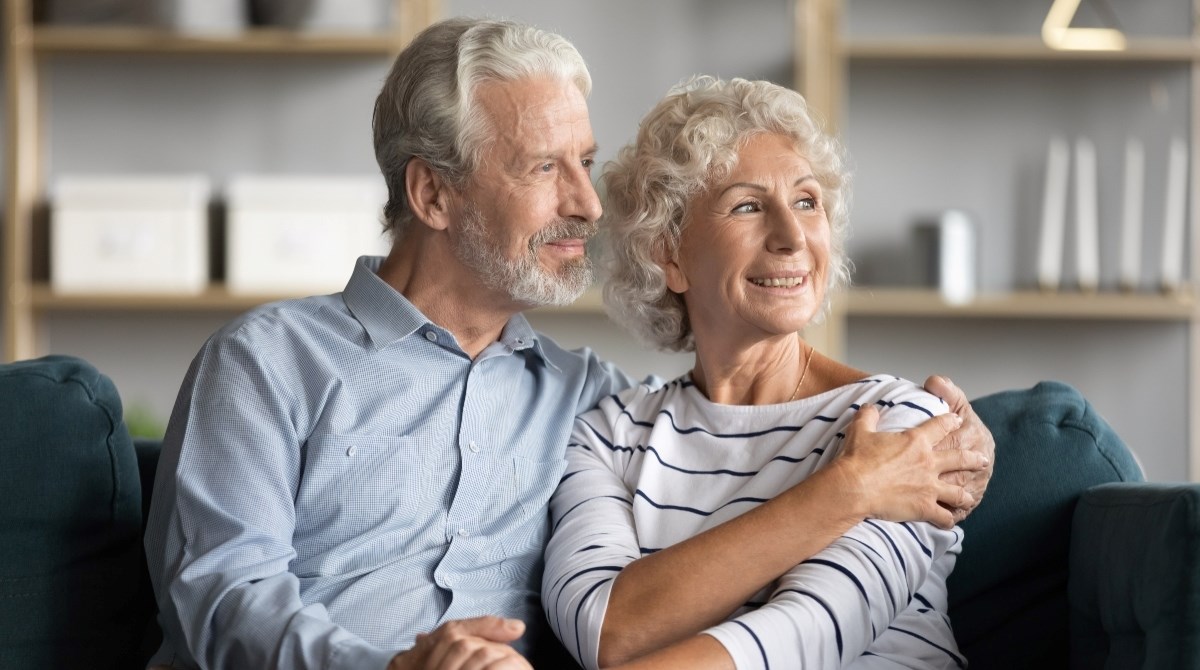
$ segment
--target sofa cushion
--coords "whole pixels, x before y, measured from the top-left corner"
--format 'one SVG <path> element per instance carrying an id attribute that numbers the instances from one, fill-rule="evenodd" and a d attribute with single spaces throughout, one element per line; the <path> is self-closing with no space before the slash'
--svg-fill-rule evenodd
<path id="1" fill-rule="evenodd" d="M 0 366 L 0 518 L 0 655 L 6 667 L 118 667 L 123 650 L 135 648 L 145 629 L 145 618 L 138 615 L 138 592 L 142 574 L 140 481 L 135 453 L 122 419 L 121 404 L 113 383 L 88 363 L 72 357 L 54 356 Z"/>
<path id="2" fill-rule="evenodd" d="M 1094 670 L 1117 670 L 1127 668 L 1197 668 L 1200 653 L 1200 575 L 1200 487 L 1193 484 L 1137 484 L 1115 483 L 1093 487 L 1080 498 L 1073 520 L 1069 587 L 1072 639 L 1071 668 Z"/>
<path id="3" fill-rule="evenodd" d="M 1142 480 L 1141 470 L 1119 437 L 1077 390 L 1059 382 L 1043 382 L 1030 389 L 1000 392 L 974 401 L 972 406 L 992 432 L 997 446 L 993 478 L 981 505 L 961 524 L 965 532 L 964 549 L 949 580 L 950 612 L 958 642 L 974 668 L 1067 667 L 1069 624 L 1067 598 L 1068 550 L 1073 509 L 1080 495 L 1092 486 L 1108 482 Z"/>

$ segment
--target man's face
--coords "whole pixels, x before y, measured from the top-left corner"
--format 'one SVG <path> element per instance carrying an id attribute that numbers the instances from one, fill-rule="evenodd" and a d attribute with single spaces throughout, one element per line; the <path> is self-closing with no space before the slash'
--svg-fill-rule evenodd
<path id="1" fill-rule="evenodd" d="M 475 270 L 488 288 L 502 292 L 515 301 L 526 305 L 569 304 L 591 284 L 591 269 L 584 244 L 595 232 L 601 208 L 590 174 L 596 150 L 585 100 L 574 84 L 551 78 L 538 78 L 482 85 L 476 98 L 488 119 L 490 135 L 478 168 L 460 193 L 452 236 L 455 253 L 464 265 Z"/>

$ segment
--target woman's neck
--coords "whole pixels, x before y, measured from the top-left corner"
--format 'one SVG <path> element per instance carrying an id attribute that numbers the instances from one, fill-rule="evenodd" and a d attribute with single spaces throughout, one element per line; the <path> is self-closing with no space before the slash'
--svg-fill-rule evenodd
<path id="1" fill-rule="evenodd" d="M 815 355 L 812 348 L 797 334 L 761 341 L 745 347 L 716 347 L 706 348 L 697 342 L 695 361 L 691 374 L 699 390 L 714 403 L 732 405 L 759 405 L 783 403 L 805 396 L 804 389 L 812 384 L 807 372 Z"/>

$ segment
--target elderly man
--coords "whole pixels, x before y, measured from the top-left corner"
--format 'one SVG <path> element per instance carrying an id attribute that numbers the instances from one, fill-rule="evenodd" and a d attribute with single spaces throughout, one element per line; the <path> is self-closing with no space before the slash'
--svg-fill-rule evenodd
<path id="1" fill-rule="evenodd" d="M 574 416 L 633 381 L 589 351 L 567 351 L 533 331 L 520 312 L 533 306 L 570 303 L 591 283 L 585 248 L 602 210 L 590 177 L 596 149 L 585 104 L 591 77 L 575 48 L 559 36 L 510 22 L 452 19 L 428 28 L 397 58 L 375 106 L 376 156 L 390 191 L 384 217 L 395 241 L 387 259 L 360 258 L 343 293 L 263 305 L 229 324 L 207 341 L 187 372 L 164 443 L 146 544 L 165 640 L 153 663 L 186 668 L 526 668 L 542 629 L 539 592 L 547 502 L 564 468 L 563 452 Z M 943 448 L 969 445 L 906 492 L 897 484 L 895 513 L 914 519 L 945 520 L 944 504 L 969 510 L 983 491 L 987 475 L 938 485 L 938 472 L 976 468 L 992 450 L 991 439 L 956 388 L 942 381 L 938 391 L 965 417 L 964 427 L 946 436 L 948 424 L 932 423 L 880 442 L 878 462 L 861 464 L 873 472 L 912 471 L 896 462 L 921 462 L 921 452 L 940 440 Z M 712 557 L 749 544 L 799 561 L 837 536 L 805 523 L 819 502 L 799 491 L 728 523 L 719 537 L 697 537 L 694 551 Z M 853 439 L 877 439 L 867 425 Z"/>

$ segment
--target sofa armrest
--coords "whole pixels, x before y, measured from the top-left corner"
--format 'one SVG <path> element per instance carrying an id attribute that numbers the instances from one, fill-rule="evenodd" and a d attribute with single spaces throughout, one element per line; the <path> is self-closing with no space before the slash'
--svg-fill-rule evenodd
<path id="1" fill-rule="evenodd" d="M 1071 664 L 1073 668 L 1200 668 L 1200 484 L 1109 483 L 1092 487 L 1082 495 L 1073 515 L 1068 588 L 1071 616 Z"/>

